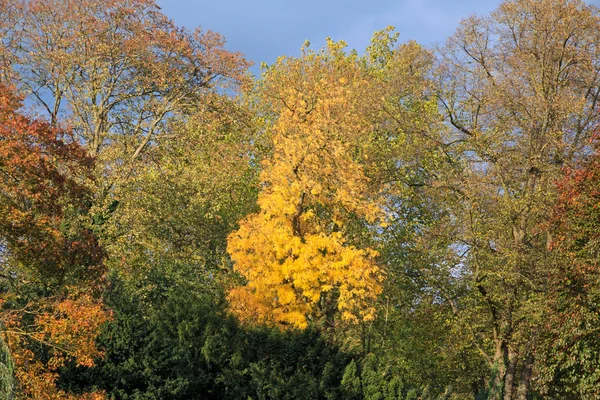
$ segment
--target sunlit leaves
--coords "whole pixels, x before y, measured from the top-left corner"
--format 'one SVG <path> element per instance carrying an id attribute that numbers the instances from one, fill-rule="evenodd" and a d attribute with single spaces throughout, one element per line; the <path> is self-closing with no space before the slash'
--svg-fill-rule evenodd
<path id="1" fill-rule="evenodd" d="M 3 289 L 0 295 L 0 335 L 9 348 L 7 358 L 14 365 L 20 393 L 31 398 L 70 398 L 56 388 L 57 370 L 69 360 L 89 367 L 100 354 L 94 343 L 99 328 L 109 316 L 100 302 L 89 294 L 74 295 L 85 288 L 96 288 L 103 273 L 103 253 L 86 218 L 91 196 L 88 186 L 94 162 L 79 145 L 69 140 L 71 134 L 51 127 L 45 122 L 29 119 L 18 112 L 19 102 L 4 85 L 0 94 L 0 233 L 2 256 L 0 260 L 0 277 Z M 99 398 L 100 394 L 90 394 L 91 398 Z M 65 287 L 70 284 L 78 287 Z"/>
<path id="2" fill-rule="evenodd" d="M 17 112 L 18 102 L 4 86 L 0 95 L 0 184 L 0 234 L 10 258 L 32 274 L 30 278 L 41 279 L 47 282 L 60 280 L 78 268 L 83 268 L 82 273 L 88 276 L 99 273 L 97 268 L 101 265 L 102 253 L 93 234 L 82 218 L 92 197 L 86 185 L 90 183 L 93 161 L 78 144 L 65 141 L 70 138 L 69 133 L 50 128 L 47 123 L 28 119 Z"/>
<path id="3" fill-rule="evenodd" d="M 97 349 L 95 341 L 101 326 L 109 319 L 110 315 L 99 301 L 86 294 L 78 294 L 65 299 L 51 298 L 44 298 L 36 304 L 31 304 L 22 310 L 13 311 L 3 316 L 1 322 L 5 329 L 1 333 L 11 349 L 11 356 L 15 364 L 15 375 L 19 383 L 19 392 L 27 398 L 56 398 L 73 399 L 82 397 L 71 395 L 57 388 L 58 370 L 68 362 L 73 362 L 77 365 L 91 367 L 96 359 L 103 354 Z M 103 394 L 99 392 L 82 394 L 87 399 L 104 399 Z M 29 325 L 24 321 L 33 316 L 33 324 Z M 77 288 L 71 290 L 77 293 Z"/>
<path id="4" fill-rule="evenodd" d="M 326 49 L 316 52 L 305 48 L 301 58 L 283 58 L 265 71 L 259 90 L 261 98 L 276 116 L 274 123 L 267 128 L 273 149 L 272 156 L 264 162 L 261 178 L 262 188 L 258 201 L 260 212 L 250 215 L 240 223 L 240 229 L 229 236 L 228 250 L 234 262 L 234 268 L 245 277 L 248 283 L 232 290 L 229 295 L 232 310 L 243 320 L 271 322 L 287 327 L 305 328 L 311 319 L 326 316 L 329 324 L 336 325 L 332 311 L 340 312 L 342 320 L 355 322 L 373 319 L 375 310 L 370 303 L 381 290 L 382 273 L 375 263 L 376 251 L 370 248 L 360 249 L 345 240 L 344 225 L 349 218 L 359 217 L 372 224 L 378 220 L 380 212 L 374 197 L 369 191 L 368 180 L 359 161 L 361 143 L 373 129 L 368 117 L 370 78 L 356 54 L 343 53 L 344 43 L 329 42 Z"/>
<path id="5" fill-rule="evenodd" d="M 7 48 L 12 58 L 11 66 L 19 90 L 26 95 L 39 112 L 47 116 L 52 125 L 66 121 L 72 124 L 77 137 L 90 154 L 99 158 L 98 165 L 109 170 L 112 184 L 117 177 L 130 176 L 134 163 L 147 148 L 157 143 L 165 132 L 166 122 L 176 114 L 191 108 L 207 93 L 216 90 L 234 89 L 247 81 L 245 73 L 249 64 L 241 54 L 224 50 L 224 38 L 215 32 L 198 30 L 191 31 L 178 27 L 161 12 L 153 0 L 88 0 L 84 1 L 64 0 L 33 0 L 18 2 L 16 23 L 7 35 L 15 44 Z"/>
<path id="6" fill-rule="evenodd" d="M 439 186 L 451 189 L 442 197 L 449 210 L 448 227 L 455 224 L 449 253 L 456 257 L 455 263 L 460 279 L 451 279 L 458 285 L 465 285 L 472 296 L 465 307 L 456 309 L 456 315 L 470 318 L 465 326 L 473 329 L 480 352 L 488 362 L 492 372 L 497 367 L 489 398 L 524 398 L 535 379 L 534 374 L 539 343 L 554 300 L 552 277 L 561 267 L 561 255 L 552 251 L 552 236 L 548 229 L 557 195 L 555 181 L 562 178 L 562 169 L 587 152 L 586 141 L 598 120 L 598 46 L 598 11 L 580 1 L 519 0 L 504 2 L 494 13 L 485 17 L 472 17 L 464 21 L 440 52 L 437 71 L 439 83 L 440 105 L 446 114 L 448 125 L 452 127 L 444 139 L 444 149 L 451 161 Z"/>

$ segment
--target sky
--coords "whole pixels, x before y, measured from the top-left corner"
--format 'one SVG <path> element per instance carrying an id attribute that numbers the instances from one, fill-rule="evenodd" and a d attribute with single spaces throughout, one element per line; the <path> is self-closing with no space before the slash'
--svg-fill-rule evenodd
<path id="1" fill-rule="evenodd" d="M 279 56 L 298 56 L 303 43 L 308 40 L 313 48 L 318 49 L 324 45 L 326 36 L 336 40 L 345 40 L 351 49 L 357 49 L 360 53 L 366 48 L 374 31 L 382 29 L 389 25 L 395 26 L 400 35 L 400 42 L 411 40 L 427 45 L 444 42 L 457 28 L 459 21 L 474 14 L 484 15 L 496 9 L 501 0 L 290 0 L 156 0 L 163 12 L 181 26 L 193 29 L 199 26 L 206 30 L 219 32 L 226 37 L 228 50 L 243 52 L 255 65 L 251 70 L 257 75 L 261 61 L 271 65 Z M 597 4 L 600 0 L 587 0 Z"/>

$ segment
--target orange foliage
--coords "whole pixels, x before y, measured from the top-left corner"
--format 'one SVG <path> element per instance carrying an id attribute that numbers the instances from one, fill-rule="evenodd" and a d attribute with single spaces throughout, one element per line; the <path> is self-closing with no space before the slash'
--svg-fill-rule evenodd
<path id="1" fill-rule="evenodd" d="M 18 113 L 19 100 L 13 96 L 8 88 L 0 85 L 0 186 L 0 234 L 14 259 L 36 278 L 61 280 L 74 266 L 85 266 L 88 273 L 99 275 L 103 254 L 92 232 L 76 222 L 78 215 L 85 211 L 85 205 L 92 197 L 85 183 L 91 179 L 93 161 L 77 143 L 63 141 L 69 138 L 69 133 L 52 128 L 45 122 L 30 119 Z M 71 214 L 67 225 L 67 213 Z"/>
<path id="2" fill-rule="evenodd" d="M 110 313 L 105 310 L 100 302 L 85 294 L 61 300 L 44 298 L 39 301 L 40 309 L 36 310 L 30 308 L 4 314 L 3 324 L 7 327 L 3 334 L 5 340 L 11 350 L 11 354 L 16 366 L 15 374 L 20 386 L 20 393 L 27 398 L 40 399 L 104 399 L 103 394 L 98 392 L 75 397 L 57 388 L 58 369 L 68 362 L 74 362 L 78 365 L 92 367 L 95 359 L 103 355 L 94 344 L 100 328 L 110 317 Z M 35 315 L 35 323 L 31 326 L 25 326 L 23 317 L 26 313 Z M 45 353 L 41 358 L 39 352 Z"/>
<path id="3" fill-rule="evenodd" d="M 95 340 L 100 327 L 110 316 L 101 303 L 89 294 L 81 294 L 73 287 L 64 287 L 69 283 L 77 283 L 80 288 L 94 288 L 103 272 L 103 253 L 91 228 L 85 226 L 86 205 L 92 198 L 86 182 L 91 179 L 93 161 L 77 143 L 60 140 L 69 138 L 69 133 L 52 128 L 47 123 L 30 119 L 18 112 L 19 101 L 6 87 L 0 86 L 0 232 L 1 248 L 0 269 L 2 279 L 25 288 L 31 285 L 39 285 L 47 293 L 63 293 L 52 297 L 38 297 L 17 291 L 4 291 L 0 298 L 0 334 L 10 350 L 10 354 L 15 364 L 15 374 L 20 386 L 20 395 L 36 399 L 76 399 L 55 387 L 59 368 L 71 361 L 83 366 L 91 366 L 94 359 L 102 355 L 95 346 Z M 89 399 L 102 399 L 102 393 L 86 394 Z"/>
<path id="4" fill-rule="evenodd" d="M 191 31 L 178 27 L 162 13 L 153 0 L 33 0 L 18 3 L 19 27 L 10 33 L 20 46 L 10 47 L 17 82 L 30 94 L 30 98 L 53 123 L 62 118 L 65 111 L 77 128 L 77 134 L 91 155 L 96 156 L 103 162 L 115 161 L 110 169 L 111 175 L 115 175 L 125 160 L 135 161 L 163 133 L 164 123 L 175 113 L 193 105 L 214 88 L 234 88 L 247 82 L 246 69 L 250 65 L 241 54 L 226 51 L 224 38 L 217 33 L 198 29 Z"/>

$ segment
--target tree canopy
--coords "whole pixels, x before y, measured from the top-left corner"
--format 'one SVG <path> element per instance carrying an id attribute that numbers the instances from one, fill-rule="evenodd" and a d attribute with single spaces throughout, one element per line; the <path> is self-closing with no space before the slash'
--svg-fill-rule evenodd
<path id="1" fill-rule="evenodd" d="M 176 26 L 152 0 L 0 0 L 0 398 L 13 399 L 490 399 L 595 398 L 599 396 L 599 189 L 600 10 L 580 0 L 505 0 L 492 14 L 466 18 L 444 44 L 429 48 L 412 41 L 402 43 L 392 26 L 376 32 L 365 50 L 349 50 L 345 42 L 329 38 L 320 50 L 306 42 L 298 56 L 281 57 L 254 78 L 242 53 L 230 51 L 220 33 Z"/>

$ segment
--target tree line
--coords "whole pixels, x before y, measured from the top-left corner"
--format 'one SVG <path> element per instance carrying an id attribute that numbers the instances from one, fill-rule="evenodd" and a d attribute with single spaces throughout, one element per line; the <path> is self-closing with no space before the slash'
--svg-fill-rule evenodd
<path id="1" fill-rule="evenodd" d="M 306 42 L 298 57 L 281 57 L 253 78 L 243 54 L 227 50 L 221 34 L 177 27 L 152 0 L 2 0 L 0 8 L 0 397 L 8 399 L 374 399 L 593 399 L 600 395 L 599 165 L 600 10 L 580 0 L 505 0 L 491 15 L 467 17 L 444 44 L 430 49 L 413 41 L 402 43 L 393 27 L 377 31 L 365 51 L 348 50 L 345 42 L 328 39 L 324 48 L 315 50 Z"/>

